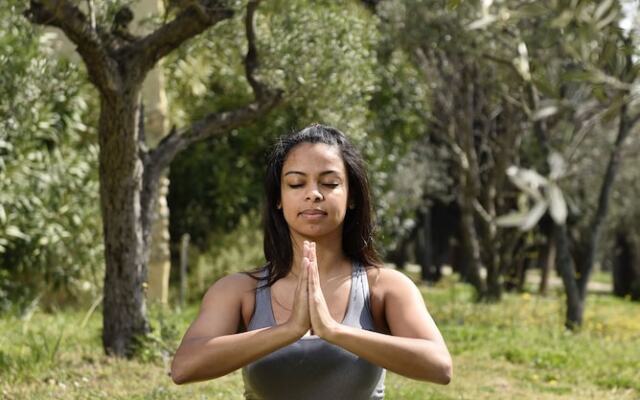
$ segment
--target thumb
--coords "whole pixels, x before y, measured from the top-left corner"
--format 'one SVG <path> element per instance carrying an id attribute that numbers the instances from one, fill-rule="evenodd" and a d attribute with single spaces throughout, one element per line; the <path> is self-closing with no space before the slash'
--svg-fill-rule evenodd
<path id="1" fill-rule="evenodd" d="M 308 257 L 304 257 L 303 259 L 302 266 L 302 270 L 300 274 L 300 278 L 302 282 L 306 282 L 308 280 L 309 270 L 309 266 L 311 262 Z"/>
<path id="2" fill-rule="evenodd" d="M 303 257 L 300 274 L 299 276 L 298 287 L 305 292 L 308 290 L 308 285 L 309 267 L 310 261 L 307 257 Z"/>

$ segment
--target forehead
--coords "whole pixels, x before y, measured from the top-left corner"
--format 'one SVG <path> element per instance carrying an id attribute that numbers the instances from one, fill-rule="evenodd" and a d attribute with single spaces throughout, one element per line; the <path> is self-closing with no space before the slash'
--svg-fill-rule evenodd
<path id="1" fill-rule="evenodd" d="M 318 173 L 331 170 L 343 175 L 345 174 L 345 167 L 339 147 L 334 145 L 329 145 L 322 143 L 301 143 L 290 150 L 285 160 L 282 173 L 285 174 L 289 171 L 297 171 L 309 174 Z"/>

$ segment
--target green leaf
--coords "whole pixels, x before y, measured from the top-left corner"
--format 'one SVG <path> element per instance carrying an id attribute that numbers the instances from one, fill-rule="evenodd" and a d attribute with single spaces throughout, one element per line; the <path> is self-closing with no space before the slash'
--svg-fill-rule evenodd
<path id="1" fill-rule="evenodd" d="M 515 10 L 511 11 L 511 14 L 518 18 L 534 18 L 544 16 L 550 13 L 550 10 L 543 5 L 538 3 L 529 3 L 531 4 L 526 4 L 520 7 Z"/>
<path id="2" fill-rule="evenodd" d="M 573 11 L 571 10 L 564 10 L 562 13 L 551 22 L 551 27 L 560 29 L 564 28 L 574 19 L 575 15 Z"/>
<path id="3" fill-rule="evenodd" d="M 495 222 L 497 226 L 506 227 L 519 227 L 523 225 L 527 219 L 528 213 L 524 212 L 514 212 L 496 218 Z"/>
<path id="4" fill-rule="evenodd" d="M 609 13 L 609 14 L 602 19 L 597 22 L 596 27 L 597 30 L 601 30 L 616 20 L 618 16 L 618 10 L 614 8 Z"/>
<path id="5" fill-rule="evenodd" d="M 0 149 L 6 150 L 7 151 L 11 151 L 13 148 L 13 146 L 8 142 L 2 139 L 0 139 Z"/>
<path id="6" fill-rule="evenodd" d="M 542 107 L 534 111 L 532 118 L 534 122 L 535 121 L 543 120 L 552 116 L 558 113 L 559 109 L 559 107 L 555 105 L 549 105 L 551 106 Z"/>
<path id="7" fill-rule="evenodd" d="M 547 195 L 549 203 L 549 208 L 550 214 L 554 221 L 559 225 L 563 225 L 566 220 L 568 212 L 567 209 L 567 205 L 564 199 L 562 192 L 558 186 L 554 183 L 550 182 L 547 188 Z"/>
<path id="8" fill-rule="evenodd" d="M 520 168 L 515 166 L 510 166 L 507 170 L 507 175 L 514 185 L 532 198 L 538 201 L 542 199 L 542 195 L 540 192 L 539 188 L 547 184 L 548 180 L 533 169 Z"/>
<path id="9" fill-rule="evenodd" d="M 450 10 L 454 10 L 458 8 L 461 2 L 461 0 L 448 0 L 447 3 L 447 8 Z"/>
<path id="10" fill-rule="evenodd" d="M 11 225 L 6 228 L 5 233 L 8 236 L 20 239 L 27 241 L 30 240 L 30 237 L 22 232 L 17 226 Z"/>
<path id="11" fill-rule="evenodd" d="M 494 22 L 498 20 L 498 16 L 489 14 L 477 20 L 470 23 L 467 27 L 468 30 L 476 30 L 483 29 L 494 23 Z"/>
<path id="12" fill-rule="evenodd" d="M 597 80 L 597 75 L 590 71 L 577 70 L 575 71 L 569 71 L 563 74 L 562 79 L 566 82 L 592 83 Z"/>
<path id="13" fill-rule="evenodd" d="M 614 0 L 604 0 L 599 4 L 594 13 L 594 20 L 599 21 L 611 7 L 614 3 Z"/>
<path id="14" fill-rule="evenodd" d="M 567 166 L 565 161 L 563 157 L 557 152 L 553 151 L 548 157 L 548 163 L 550 168 L 550 172 L 549 177 L 553 180 L 560 178 L 566 174 Z"/>
<path id="15" fill-rule="evenodd" d="M 546 201 L 538 201 L 534 206 L 529 212 L 526 217 L 525 221 L 523 223 L 519 228 L 523 231 L 527 231 L 531 229 L 535 226 L 545 213 L 547 209 L 548 205 Z"/>

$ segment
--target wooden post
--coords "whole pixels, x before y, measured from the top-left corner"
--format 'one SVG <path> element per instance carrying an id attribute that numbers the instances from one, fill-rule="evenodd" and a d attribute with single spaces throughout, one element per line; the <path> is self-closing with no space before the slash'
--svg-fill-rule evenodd
<path id="1" fill-rule="evenodd" d="M 188 255 L 190 236 L 189 234 L 183 234 L 181 241 L 180 256 L 180 303 L 181 307 L 185 305 L 186 301 L 187 291 L 187 275 L 188 259 Z"/>

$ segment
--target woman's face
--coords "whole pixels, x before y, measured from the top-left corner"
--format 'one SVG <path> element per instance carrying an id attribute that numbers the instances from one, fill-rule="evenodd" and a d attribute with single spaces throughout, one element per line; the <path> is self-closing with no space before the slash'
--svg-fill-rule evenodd
<path id="1" fill-rule="evenodd" d="M 288 154 L 283 166 L 281 181 L 281 205 L 284 216 L 292 234 L 297 234 L 305 238 L 318 238 L 330 234 L 341 233 L 342 225 L 347 210 L 348 192 L 348 180 L 344 163 L 338 147 L 321 143 L 303 143 L 294 147 Z"/>

